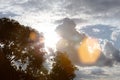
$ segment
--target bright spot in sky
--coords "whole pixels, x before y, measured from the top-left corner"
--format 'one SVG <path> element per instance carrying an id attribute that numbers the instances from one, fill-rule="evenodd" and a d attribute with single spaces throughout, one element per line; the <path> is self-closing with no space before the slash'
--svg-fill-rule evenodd
<path id="1" fill-rule="evenodd" d="M 98 59 L 100 55 L 101 51 L 100 45 L 97 39 L 91 38 L 90 37 L 85 39 L 84 39 L 81 44 L 78 50 L 79 55 L 80 59 L 81 62 L 85 64 L 94 64 Z"/>
<path id="2" fill-rule="evenodd" d="M 46 47 L 55 49 L 56 47 L 56 45 L 60 38 L 54 30 L 52 31 L 53 30 L 49 30 L 44 34 L 45 40 L 45 45 Z"/>
<path id="3" fill-rule="evenodd" d="M 36 30 L 39 30 L 39 32 L 43 32 L 45 40 L 44 42 L 45 44 L 45 48 L 53 48 L 51 49 L 56 50 L 56 45 L 60 38 L 56 32 L 55 33 L 56 26 L 54 24 L 50 23 L 43 23 L 39 24 L 40 27 Z"/>

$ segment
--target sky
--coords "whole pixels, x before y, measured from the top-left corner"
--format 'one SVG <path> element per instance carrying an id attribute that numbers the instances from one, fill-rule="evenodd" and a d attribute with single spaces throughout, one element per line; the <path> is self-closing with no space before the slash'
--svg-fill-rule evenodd
<path id="1" fill-rule="evenodd" d="M 14 18 L 18 20 L 23 19 L 25 20 L 24 22 L 28 24 L 31 24 L 28 22 L 33 22 L 35 23 L 47 21 L 45 22 L 54 22 L 56 20 L 66 17 L 73 18 L 79 22 L 79 23 L 84 24 L 106 24 L 115 26 L 119 26 L 120 23 L 119 22 L 120 14 L 119 16 L 120 8 L 120 0 L 0 0 L 0 16 L 5 16 Z M 30 20 L 31 21 L 25 21 L 28 20 Z M 32 20 L 30 19 L 34 19 Z M 30 16 L 32 17 L 29 17 Z M 36 22 L 37 21 L 39 22 Z"/>
<path id="2" fill-rule="evenodd" d="M 120 0 L 0 0 L 0 17 L 8 17 L 14 19 L 18 21 L 22 24 L 34 28 L 39 31 L 42 32 L 47 33 L 44 35 L 48 36 L 47 39 L 48 41 L 50 37 L 47 35 L 54 35 L 55 37 L 51 38 L 52 40 L 46 42 L 53 42 L 53 39 L 56 37 L 56 41 L 58 41 L 57 36 L 54 32 L 55 28 L 59 25 L 61 21 L 64 21 L 64 18 L 69 18 L 75 22 L 77 27 L 78 31 L 84 31 L 87 35 L 95 37 L 101 39 L 106 39 L 113 42 L 117 42 L 115 44 L 119 50 L 120 44 L 118 44 L 118 43 L 120 39 L 119 35 L 120 35 L 120 14 L 119 16 L 120 8 Z M 56 43 L 57 42 L 53 43 L 56 44 Z M 48 44 L 51 45 L 53 44 Z M 93 27 L 90 27 L 91 26 Z"/>
<path id="3" fill-rule="evenodd" d="M 0 18 L 4 17 L 8 17 L 12 19 L 14 19 L 18 21 L 22 24 L 28 26 L 32 26 L 30 27 L 34 28 L 39 31 L 48 32 L 47 34 L 55 35 L 54 34 L 53 30 L 54 31 L 56 27 L 63 18 L 69 18 L 74 21 L 77 25 L 78 28 L 82 28 L 82 29 L 81 30 L 87 33 L 91 36 L 94 36 L 98 38 L 110 40 L 116 42 L 115 44 L 119 47 L 116 48 L 119 48 L 120 46 L 119 42 L 120 38 L 120 15 L 120 0 L 0 0 Z M 111 49 L 110 47 L 113 47 L 111 43 L 105 43 L 111 46 L 107 49 L 112 52 L 113 51 L 117 49 Z M 110 79 L 112 74 L 114 76 L 114 74 L 108 72 L 110 75 Z M 49 40 L 50 38 L 48 35 L 47 39 Z M 111 70 L 112 71 L 116 71 L 111 69 L 110 69 L 107 71 Z M 52 42 L 53 42 L 53 40 L 49 41 Z M 115 72 L 117 75 L 119 74 Z M 83 28 L 81 27 L 85 27 Z M 58 41 L 57 39 L 56 41 Z M 49 45 L 51 45 L 50 43 Z M 107 46 L 103 46 L 105 47 Z M 120 69 L 119 67 L 118 69 Z M 83 70 L 82 72 L 84 72 Z M 87 79 L 89 80 L 89 78 Z M 76 80 L 78 80 L 77 78 Z M 92 78 L 91 80 L 93 80 Z M 109 78 L 108 80 L 110 80 Z M 107 54 L 107 51 L 106 52 Z M 118 71 L 119 73 L 119 70 Z M 78 76 L 79 78 L 79 75 Z"/>
<path id="4" fill-rule="evenodd" d="M 100 34 L 97 35 L 97 37 L 103 35 L 104 33 L 109 34 L 111 41 L 115 41 L 119 40 L 120 39 L 119 35 L 120 35 L 120 14 L 119 16 L 120 8 L 120 0 L 0 0 L 0 17 L 8 17 L 14 19 L 18 21 L 22 24 L 28 26 L 30 26 L 41 32 L 43 32 L 47 33 L 47 35 L 55 30 L 56 26 L 60 24 L 60 20 L 63 21 L 63 18 L 69 18 L 74 21 L 77 25 L 77 28 L 78 30 L 83 27 L 95 26 L 96 24 L 97 26 L 101 25 L 109 27 L 110 28 L 105 28 L 104 32 Z M 104 29 L 102 28 L 98 28 L 98 27 L 95 29 L 93 29 L 99 31 Z M 110 27 L 115 27 L 115 29 L 111 31 L 112 28 Z M 105 38 L 108 39 L 108 36 Z M 53 32 L 51 35 L 54 34 Z M 48 31 L 49 29 L 49 33 Z M 98 30 L 99 29 L 101 30 Z M 119 39 L 118 38 L 119 36 Z"/>

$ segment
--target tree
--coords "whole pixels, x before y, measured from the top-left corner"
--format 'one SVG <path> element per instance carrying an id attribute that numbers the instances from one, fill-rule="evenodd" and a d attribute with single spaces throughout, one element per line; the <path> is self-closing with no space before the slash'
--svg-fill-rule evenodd
<path id="1" fill-rule="evenodd" d="M 53 66 L 51 67 L 53 67 L 50 74 L 50 79 L 48 80 L 73 80 L 74 76 L 75 78 L 74 70 L 75 72 L 75 67 L 71 62 L 66 53 L 56 52 L 56 57 L 55 55 Z"/>
<path id="2" fill-rule="evenodd" d="M 44 63 L 46 59 L 45 60 L 44 56 L 47 52 L 44 51 L 44 44 L 43 39 L 44 41 L 44 35 L 29 27 L 24 26 L 13 20 L 7 18 L 4 18 L 0 19 L 0 79 L 5 80 L 72 80 L 75 76 L 74 72 L 75 68 L 72 64 L 68 57 L 66 53 L 56 52 L 56 56 L 55 56 L 52 70 L 51 70 L 49 74 L 48 70 L 44 67 L 43 63 Z"/>
<path id="3" fill-rule="evenodd" d="M 39 33 L 35 30 L 29 27 L 24 27 L 26 26 L 21 25 L 17 22 L 15 20 L 11 20 L 7 18 L 3 18 L 1 19 L 0 20 L 0 45 L 4 45 L 1 47 L 1 54 L 0 52 L 2 58 L 0 60 L 4 62 L 4 64 L 0 66 L 1 67 L 2 67 L 4 72 L 5 73 L 14 74 L 16 75 L 12 75 L 11 79 L 10 76 L 10 75 L 5 76 L 8 78 L 5 80 L 16 80 L 17 77 L 17 80 L 35 80 L 39 77 L 43 76 L 44 70 L 46 73 L 46 71 L 42 64 L 43 63 L 45 59 L 44 58 L 44 54 L 47 53 L 40 50 L 45 47 L 43 43 L 41 43 L 40 38 L 43 38 L 43 35 Z M 0 69 L 0 73 L 2 70 L 2 69 Z M 3 69 L 8 69 L 6 70 Z M 8 71 L 11 70 L 13 71 Z M 43 80 L 42 78 L 41 80 Z M 14 77 L 16 78 L 13 78 Z"/>

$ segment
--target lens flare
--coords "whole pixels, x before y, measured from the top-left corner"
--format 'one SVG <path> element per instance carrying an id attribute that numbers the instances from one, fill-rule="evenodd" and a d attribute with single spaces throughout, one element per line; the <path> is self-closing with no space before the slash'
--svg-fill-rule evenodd
<path id="1" fill-rule="evenodd" d="M 100 45 L 97 39 L 96 39 L 89 37 L 85 39 L 84 39 L 81 44 L 79 48 L 78 49 L 79 56 L 80 60 L 83 64 L 93 64 L 97 61 L 100 56 L 101 50 Z"/>
<path id="2" fill-rule="evenodd" d="M 37 34 L 35 32 L 31 32 L 29 36 L 30 40 L 34 41 L 35 40 L 37 39 Z"/>

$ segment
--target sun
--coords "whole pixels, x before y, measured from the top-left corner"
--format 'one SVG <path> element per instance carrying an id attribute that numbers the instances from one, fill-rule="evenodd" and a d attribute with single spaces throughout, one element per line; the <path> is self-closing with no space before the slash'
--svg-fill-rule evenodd
<path id="1" fill-rule="evenodd" d="M 60 38 L 56 32 L 54 31 L 56 30 L 49 30 L 44 33 L 45 41 L 45 47 L 47 48 L 51 48 L 55 50 L 56 49 L 56 45 Z"/>
<path id="2" fill-rule="evenodd" d="M 49 23 L 43 23 L 39 24 L 39 27 L 37 29 L 38 31 L 43 33 L 45 39 L 44 40 L 45 47 L 46 49 L 49 48 L 53 48 L 51 49 L 56 50 L 56 45 L 60 38 L 58 34 L 55 32 L 56 26 L 56 25 Z"/>

